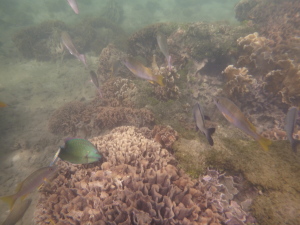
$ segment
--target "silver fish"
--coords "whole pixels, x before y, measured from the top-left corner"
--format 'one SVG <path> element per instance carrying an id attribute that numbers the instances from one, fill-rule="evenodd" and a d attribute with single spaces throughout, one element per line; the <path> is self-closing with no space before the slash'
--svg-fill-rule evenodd
<path id="1" fill-rule="evenodd" d="M 67 0 L 68 2 L 68 3 L 73 10 L 76 14 L 79 14 L 79 10 L 77 4 L 75 0 Z"/>
<path id="2" fill-rule="evenodd" d="M 290 142 L 293 152 L 297 153 L 297 146 L 300 142 L 299 140 L 293 138 L 294 129 L 295 127 L 296 121 L 298 117 L 298 111 L 297 107 L 291 107 L 288 111 L 285 122 L 285 129 L 287 136 L 287 137 Z"/>
<path id="3" fill-rule="evenodd" d="M 92 69 L 90 72 L 90 75 L 94 84 L 96 87 L 101 98 L 102 96 L 103 98 L 99 85 L 98 78 L 96 74 Z"/>
<path id="4" fill-rule="evenodd" d="M 86 58 L 84 54 L 79 54 L 79 53 L 75 47 L 73 43 L 71 38 L 67 32 L 63 31 L 62 30 L 61 37 L 62 43 L 63 43 L 66 48 L 67 48 L 70 53 L 71 54 L 75 56 L 78 60 L 83 62 L 86 67 L 87 67 L 86 60 Z"/>
<path id="5" fill-rule="evenodd" d="M 23 216 L 30 205 L 32 200 L 31 199 L 27 199 L 22 201 L 21 201 L 14 206 L 10 212 L 6 219 L 2 224 L 3 225 L 13 225 L 17 223 Z"/>
<path id="6" fill-rule="evenodd" d="M 193 111 L 194 119 L 196 123 L 196 129 L 201 131 L 206 137 L 210 145 L 213 146 L 214 143 L 212 137 L 211 137 L 214 132 L 215 132 L 215 128 L 206 128 L 205 124 L 205 120 L 202 107 L 201 107 L 199 103 L 198 103 L 194 106 Z"/>
<path id="7" fill-rule="evenodd" d="M 169 50 L 166 36 L 160 33 L 158 33 L 157 36 L 157 42 L 159 47 L 161 51 L 164 55 L 167 61 L 168 65 L 168 69 L 171 70 L 171 57 L 169 53 Z"/>

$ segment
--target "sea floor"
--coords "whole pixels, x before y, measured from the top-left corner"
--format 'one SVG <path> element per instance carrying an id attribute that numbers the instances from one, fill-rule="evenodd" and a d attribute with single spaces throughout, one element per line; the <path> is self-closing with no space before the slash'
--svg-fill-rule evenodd
<path id="1" fill-rule="evenodd" d="M 5 59 L 0 61 L 0 100 L 8 104 L 8 107 L 0 109 L 0 141 L 1 145 L 0 158 L 0 196 L 7 195 L 14 193 L 16 185 L 32 172 L 41 167 L 48 166 L 59 146 L 63 144 L 63 137 L 59 137 L 52 134 L 48 131 L 48 122 L 49 118 L 53 112 L 64 104 L 71 101 L 87 101 L 94 98 L 96 94 L 96 90 L 90 80 L 89 71 L 80 63 L 75 59 L 65 59 L 60 62 L 42 62 L 23 60 L 11 60 Z M 1 210 L 0 221 L 4 221 L 8 213 L 8 208 L 6 204 L 1 201 L 0 206 Z M 30 224 L 33 210 L 28 210 L 25 216 L 19 224 Z M 93 66 L 96 62 L 95 58 L 88 58 L 89 63 Z M 36 204 L 32 201 L 31 208 Z"/>

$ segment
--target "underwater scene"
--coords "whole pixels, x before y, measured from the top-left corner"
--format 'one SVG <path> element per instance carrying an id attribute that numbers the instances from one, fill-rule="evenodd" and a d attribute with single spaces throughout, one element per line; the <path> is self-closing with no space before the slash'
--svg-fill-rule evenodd
<path id="1" fill-rule="evenodd" d="M 0 210 L 0 225 L 255 225 L 300 225 L 300 220 L 300 87 L 300 0 L 87 0 L 0 0 Z"/>

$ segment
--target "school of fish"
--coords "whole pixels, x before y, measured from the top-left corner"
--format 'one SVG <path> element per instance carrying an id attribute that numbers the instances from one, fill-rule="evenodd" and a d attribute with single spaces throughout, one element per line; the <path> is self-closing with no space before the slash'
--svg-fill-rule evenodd
<path id="1" fill-rule="evenodd" d="M 59 148 L 52 161 L 49 166 L 38 169 L 32 173 L 19 184 L 14 194 L 0 197 L 0 199 L 7 203 L 11 210 L 3 225 L 14 224 L 22 217 L 31 203 L 31 199 L 25 199 L 28 194 L 46 184 L 56 173 L 58 169 L 55 165 L 58 159 L 66 161 L 73 164 L 85 164 L 101 162 L 103 158 L 102 154 L 98 151 L 97 147 L 87 140 L 79 138 L 69 138 L 65 140 L 65 145 Z M 224 97 L 215 97 L 214 103 L 218 109 L 228 121 L 249 136 L 256 140 L 264 150 L 268 150 L 271 143 L 271 141 L 261 136 L 256 130 L 255 126 L 247 119 L 239 108 L 230 100 Z M 126 66 L 135 76 L 164 87 L 164 77 L 161 75 L 154 75 L 151 69 L 145 66 L 133 57 L 128 56 L 122 60 L 122 64 Z M 197 102 L 193 108 L 193 115 L 196 127 L 196 131 L 200 131 L 206 138 L 210 146 L 215 145 L 212 136 L 215 132 L 215 127 L 207 128 L 206 121 L 210 119 L 205 115 L 203 107 Z M 285 127 L 287 137 L 291 145 L 293 152 L 297 153 L 297 146 L 300 141 L 294 138 L 293 133 L 299 117 L 299 112 L 297 107 L 291 107 L 288 111 L 286 118 Z M 70 35 L 65 31 L 61 31 L 61 41 L 64 47 L 68 50 L 70 54 L 74 56 L 83 63 L 86 68 L 89 67 L 87 63 L 85 55 L 78 52 L 74 44 Z M 157 32 L 156 39 L 158 47 L 165 58 L 167 67 L 170 71 L 172 69 L 171 58 L 167 38 L 163 33 Z M 94 70 L 90 70 L 89 74 L 93 83 L 97 90 L 101 98 L 103 97 L 97 75 Z M 74 13 L 79 14 L 79 9 L 76 0 L 66 0 Z M 0 101 L 0 108 L 7 107 L 6 103 Z"/>

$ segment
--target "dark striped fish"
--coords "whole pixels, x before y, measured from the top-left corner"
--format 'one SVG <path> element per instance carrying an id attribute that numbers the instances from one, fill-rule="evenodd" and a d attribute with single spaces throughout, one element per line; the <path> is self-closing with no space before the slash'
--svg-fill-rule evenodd
<path id="1" fill-rule="evenodd" d="M 203 110 L 199 103 L 198 103 L 194 106 L 193 111 L 194 119 L 196 123 L 196 127 L 198 131 L 199 129 L 206 137 L 210 145 L 213 146 L 214 143 L 212 137 L 211 137 L 214 132 L 215 132 L 215 128 L 206 128 L 205 124 L 204 113 L 203 115 Z"/>
<path id="2" fill-rule="evenodd" d="M 295 127 L 296 121 L 298 117 L 298 111 L 297 107 L 291 107 L 288 111 L 285 122 L 285 129 L 287 136 L 288 139 L 291 145 L 293 152 L 297 153 L 297 146 L 300 142 L 299 140 L 293 138 L 294 129 Z"/>

